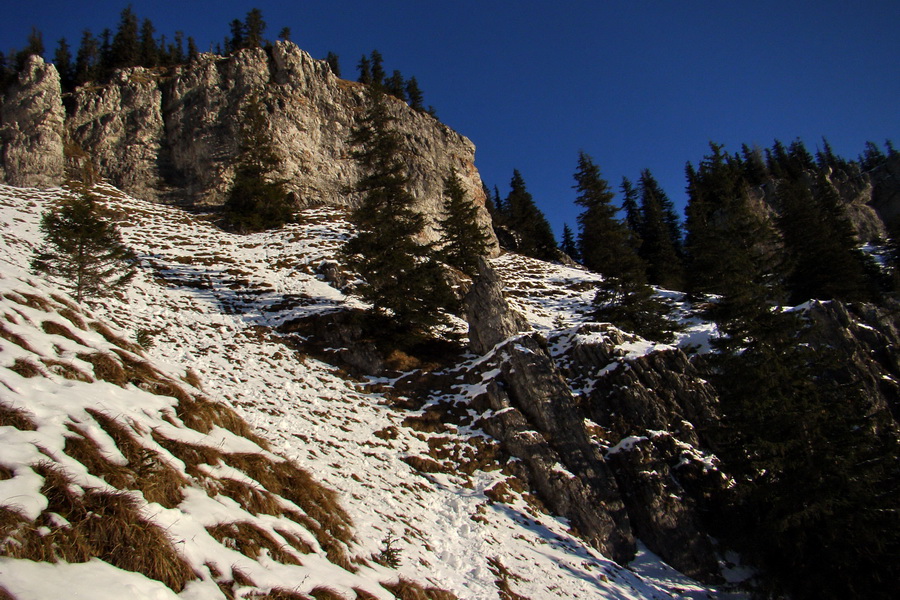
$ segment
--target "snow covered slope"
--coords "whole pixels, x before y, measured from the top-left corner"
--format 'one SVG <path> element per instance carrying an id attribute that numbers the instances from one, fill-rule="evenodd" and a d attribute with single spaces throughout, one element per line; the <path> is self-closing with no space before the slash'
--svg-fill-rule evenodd
<path id="1" fill-rule="evenodd" d="M 0 501 L 0 584 L 18 600 L 83 596 L 97 598 L 312 598 L 464 598 L 704 598 L 717 593 L 684 578 L 646 552 L 627 570 L 600 555 L 569 532 L 566 522 L 536 509 L 526 494 L 510 490 L 498 501 L 497 486 L 506 479 L 498 466 L 469 472 L 427 468 L 438 444 L 450 455 L 473 454 L 492 445 L 480 432 L 450 427 L 438 435 L 405 426 L 426 413 L 402 408 L 388 381 L 358 381 L 273 334 L 273 328 L 298 316 L 360 305 L 315 275 L 320 264 L 331 259 L 349 230 L 338 209 L 309 209 L 301 223 L 273 232 L 243 236 L 224 233 L 201 217 L 136 200 L 108 187 L 101 188 L 105 204 L 120 216 L 122 236 L 140 257 L 140 271 L 133 284 L 78 308 L 57 284 L 26 271 L 39 238 L 39 216 L 66 192 L 0 187 Z M 557 307 L 529 299 L 525 282 L 513 297 L 537 325 L 552 326 L 555 313 L 575 319 L 570 296 L 589 294 L 589 276 L 571 268 Z M 124 537 L 110 540 L 99 520 Z M 148 561 L 151 547 L 161 562 Z"/>

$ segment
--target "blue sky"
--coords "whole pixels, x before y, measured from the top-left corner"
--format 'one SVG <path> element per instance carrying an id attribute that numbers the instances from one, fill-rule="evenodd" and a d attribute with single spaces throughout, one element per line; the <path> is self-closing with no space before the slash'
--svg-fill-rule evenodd
<path id="1" fill-rule="evenodd" d="M 417 77 L 426 99 L 444 122 L 471 139 L 477 146 L 476 162 L 485 181 L 505 195 L 513 169 L 519 169 L 539 207 L 546 212 L 558 236 L 564 222 L 576 225 L 572 174 L 581 148 L 590 154 L 616 190 L 623 175 L 635 180 L 648 167 L 674 201 L 684 204 L 684 162 L 699 162 L 712 139 L 737 152 L 741 143 L 766 147 L 777 137 L 786 143 L 800 137 L 813 152 L 825 135 L 837 153 L 855 159 L 866 141 L 900 140 L 900 1 L 888 0 L 850 2 L 793 0 L 742 2 L 694 0 L 566 1 L 339 1 L 243 2 L 228 0 L 214 2 L 156 0 L 130 3 L 140 18 L 151 18 L 158 32 L 170 38 L 178 29 L 195 38 L 202 51 L 227 36 L 230 21 L 256 6 L 262 10 L 271 39 L 285 26 L 291 28 L 293 41 L 319 59 L 331 51 L 339 54 L 344 77 L 355 79 L 358 58 L 376 48 L 384 55 L 386 69 Z M 50 56 L 60 36 L 76 47 L 84 29 L 116 28 L 125 0 L 15 2 L 4 0 L 0 50 L 23 46 L 32 25 L 41 30 Z"/>

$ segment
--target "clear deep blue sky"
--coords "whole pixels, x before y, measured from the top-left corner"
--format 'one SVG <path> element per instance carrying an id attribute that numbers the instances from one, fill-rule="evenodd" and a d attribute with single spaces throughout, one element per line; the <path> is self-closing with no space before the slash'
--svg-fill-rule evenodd
<path id="1" fill-rule="evenodd" d="M 398 69 L 407 77 L 414 75 L 442 121 L 473 140 L 477 147 L 476 162 L 486 183 L 506 194 L 513 169 L 519 169 L 539 207 L 548 215 L 558 236 L 565 221 L 574 226 L 578 210 L 573 203 L 572 176 L 580 148 L 590 154 L 616 190 L 623 175 L 635 180 L 642 168 L 649 168 L 675 203 L 684 205 L 684 162 L 699 162 L 712 139 L 737 152 L 741 143 L 768 147 L 776 137 L 787 143 L 800 137 L 813 152 L 824 135 L 838 154 L 855 159 L 866 141 L 900 140 L 900 0 L 758 0 L 749 2 L 696 0 L 546 1 L 294 1 L 286 2 L 221 0 L 214 2 L 156 0 L 131 2 L 139 18 L 151 18 L 159 35 L 182 30 L 204 50 L 228 35 L 230 21 L 256 6 L 262 10 L 271 39 L 285 26 L 291 28 L 293 41 L 319 59 L 332 51 L 340 56 L 344 78 L 355 79 L 358 58 L 376 48 L 383 54 L 387 71 Z M 42 31 L 49 58 L 63 35 L 76 48 L 85 27 L 98 34 L 105 26 L 115 30 L 126 1 L 1 0 L 0 49 L 22 48 L 33 25 Z"/>

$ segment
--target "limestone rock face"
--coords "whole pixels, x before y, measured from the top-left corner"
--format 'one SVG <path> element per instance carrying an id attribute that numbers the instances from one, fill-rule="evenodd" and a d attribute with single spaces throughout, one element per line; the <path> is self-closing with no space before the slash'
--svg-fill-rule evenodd
<path id="1" fill-rule="evenodd" d="M 247 49 L 227 58 L 204 54 L 190 64 L 170 70 L 136 68 L 119 71 L 108 84 L 82 86 L 67 99 L 68 113 L 64 127 L 58 75 L 53 67 L 35 57 L 3 102 L 4 180 L 15 185 L 56 185 L 63 180 L 63 142 L 68 134 L 74 151 L 87 153 L 102 177 L 134 196 L 152 201 L 196 205 L 222 205 L 232 182 L 239 145 L 241 110 L 254 98 L 269 112 L 268 131 L 281 161 L 279 173 L 298 205 L 353 205 L 359 198 L 349 191 L 361 175 L 349 142 L 350 131 L 365 108 L 365 85 L 336 78 L 324 61 L 315 60 L 291 42 L 277 42 L 270 54 L 261 49 Z M 427 114 L 412 110 L 406 103 L 388 96 L 386 101 L 406 142 L 406 161 L 416 209 L 427 217 L 423 242 L 438 240 L 443 204 L 443 180 L 455 168 L 470 199 L 479 207 L 478 221 L 493 240 L 482 184 L 474 163 L 474 144 Z"/>
<path id="2" fill-rule="evenodd" d="M 472 350 L 483 355 L 500 342 L 520 332 L 529 331 L 530 327 L 526 320 L 509 306 L 503 295 L 501 282 L 498 275 L 485 259 L 479 259 L 479 275 L 473 283 L 465 299 L 469 329 L 469 344 Z"/>
<path id="3" fill-rule="evenodd" d="M 24 68 L 7 92 L 0 108 L 0 180 L 14 186 L 27 187 L 51 187 L 62 182 L 64 175 L 64 111 L 60 93 L 60 79 L 54 66 L 45 63 L 41 57 L 33 55 L 28 58 Z"/>

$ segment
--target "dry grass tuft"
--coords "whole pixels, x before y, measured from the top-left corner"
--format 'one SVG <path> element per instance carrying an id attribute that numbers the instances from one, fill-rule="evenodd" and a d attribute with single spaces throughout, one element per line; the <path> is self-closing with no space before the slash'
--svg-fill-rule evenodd
<path id="1" fill-rule="evenodd" d="M 137 355 L 143 355 L 143 349 L 136 343 L 132 342 L 113 333 L 111 329 L 105 325 L 99 322 L 94 321 L 89 324 L 90 329 L 94 330 L 106 339 L 106 341 L 122 349 Z"/>
<path id="2" fill-rule="evenodd" d="M 232 409 L 224 404 L 212 401 L 200 396 L 192 396 L 183 391 L 183 397 L 176 396 L 179 402 L 176 408 L 176 413 L 179 419 L 187 426 L 202 433 L 209 433 L 214 425 L 221 427 L 241 437 L 249 439 L 264 449 L 269 450 L 269 444 L 254 432 L 246 422 Z"/>
<path id="3" fill-rule="evenodd" d="M 51 312 L 55 309 L 47 299 L 37 295 L 24 292 L 16 292 L 4 294 L 4 297 L 10 300 L 29 307 L 46 312 Z"/>
<path id="4" fill-rule="evenodd" d="M 25 378 L 31 378 L 45 375 L 38 365 L 30 360 L 23 358 L 16 358 L 13 365 L 9 369 L 14 372 Z"/>
<path id="5" fill-rule="evenodd" d="M 284 510 L 279 500 L 272 494 L 265 490 L 259 489 L 247 483 L 230 478 L 221 478 L 217 482 L 220 493 L 231 498 L 253 515 L 266 514 L 276 516 L 283 514 Z"/>
<path id="6" fill-rule="evenodd" d="M 458 600 L 456 596 L 448 591 L 437 588 L 425 588 L 416 583 L 401 577 L 397 583 L 382 583 L 381 585 L 395 596 L 399 600 Z"/>
<path id="7" fill-rule="evenodd" d="M 128 462 L 127 470 L 131 472 L 132 483 L 127 487 L 140 490 L 148 502 L 156 502 L 167 508 L 173 508 L 179 505 L 184 499 L 183 487 L 187 482 L 177 470 L 162 459 L 158 453 L 146 447 L 139 442 L 127 427 L 109 416 L 92 409 L 86 410 L 113 440 Z"/>
<path id="8" fill-rule="evenodd" d="M 4 403 L 0 403 L 0 426 L 10 426 L 23 431 L 36 431 L 37 427 L 31 415 L 25 410 L 10 406 Z"/>
<path id="9" fill-rule="evenodd" d="M 17 600 L 17 598 L 10 593 L 6 588 L 0 585 L 0 600 Z"/>
<path id="10" fill-rule="evenodd" d="M 310 591 L 310 595 L 317 600 L 345 600 L 344 596 L 339 593 L 335 590 L 331 588 L 323 586 L 318 586 Z"/>
<path id="11" fill-rule="evenodd" d="M 432 459 L 426 457 L 416 456 L 405 456 L 400 458 L 401 460 L 417 471 L 423 473 L 451 473 L 452 470 Z"/>
<path id="12" fill-rule="evenodd" d="M 252 587 L 256 587 L 257 585 L 244 571 L 238 568 L 233 566 L 231 570 L 232 577 L 232 581 L 237 584 L 243 586 Z"/>
<path id="13" fill-rule="evenodd" d="M 308 543 L 298 536 L 285 530 L 276 528 L 274 530 L 294 548 L 299 552 L 303 554 L 312 554 L 314 550 Z"/>
<path id="14" fill-rule="evenodd" d="M 0 480 L 6 480 L 11 479 L 15 476 L 13 470 L 3 465 L 0 465 Z"/>
<path id="15" fill-rule="evenodd" d="M 94 381 L 92 377 L 79 369 L 70 363 L 53 359 L 40 359 L 47 370 L 60 376 L 68 380 L 90 383 Z"/>
<path id="16" fill-rule="evenodd" d="M 83 346 L 87 345 L 67 327 L 64 325 L 55 321 L 47 320 L 42 322 L 41 326 L 44 332 L 48 334 L 61 336 Z"/>
<path id="17" fill-rule="evenodd" d="M 18 346 L 29 352 L 34 352 L 28 343 L 19 335 L 7 329 L 4 323 L 0 321 L 0 338 L 4 339 Z M 9 319 L 8 315 L 6 319 Z"/>
<path id="18" fill-rule="evenodd" d="M 79 313 L 67 307 L 57 310 L 58 314 L 71 322 L 76 328 L 87 331 L 87 324 Z"/>
<path id="19" fill-rule="evenodd" d="M 310 600 L 310 597 L 295 591 L 282 588 L 273 588 L 267 593 L 252 593 L 245 598 L 255 600 Z"/>
<path id="20" fill-rule="evenodd" d="M 378 600 L 378 597 L 366 591 L 359 588 L 353 588 L 354 593 L 355 591 L 356 596 L 355 600 Z"/>
<path id="21" fill-rule="evenodd" d="M 34 470 L 45 479 L 41 492 L 48 498 L 48 506 L 44 514 L 57 513 L 67 524 L 60 526 L 58 520 L 43 516 L 36 524 L 45 528 L 45 535 L 41 535 L 41 548 L 31 548 L 30 555 L 21 557 L 35 560 L 63 560 L 67 562 L 85 562 L 94 556 L 124 570 L 138 572 L 162 582 L 176 592 L 183 590 L 187 582 L 198 577 L 180 556 L 163 530 L 143 517 L 136 500 L 127 493 L 103 491 L 88 489 L 81 493 L 63 471 L 53 463 L 46 461 L 33 466 Z"/>
<path id="22" fill-rule="evenodd" d="M 105 381 L 119 386 L 124 387 L 127 382 L 126 373 L 120 362 L 111 354 L 104 352 L 95 352 L 91 353 L 78 353 L 77 357 L 93 366 L 94 376 L 99 380 Z"/>
<path id="23" fill-rule="evenodd" d="M 190 367 L 188 367 L 185 374 L 182 378 L 184 382 L 198 390 L 202 390 L 202 383 L 200 378 L 198 374 Z"/>
<path id="24" fill-rule="evenodd" d="M 332 546 L 330 537 L 348 544 L 352 539 L 352 521 L 349 516 L 339 504 L 337 493 L 319 484 L 304 470 L 288 461 L 274 462 L 259 454 L 240 453 L 224 455 L 224 459 L 229 465 L 242 471 L 272 493 L 279 495 L 297 505 L 318 525 L 313 532 L 324 548 Z M 321 533 L 328 534 L 320 537 Z"/>
<path id="25" fill-rule="evenodd" d="M 203 464 L 214 466 L 221 462 L 223 453 L 212 446 L 196 445 L 167 438 L 153 431 L 153 439 L 174 456 L 184 462 L 188 475 L 202 482 L 206 482 L 209 478 L 205 472 L 199 468 Z M 207 490 L 210 495 L 214 495 L 215 486 L 207 485 Z"/>
<path id="26" fill-rule="evenodd" d="M 88 434 L 72 423 L 66 425 L 76 436 L 66 436 L 63 450 L 65 454 L 84 465 L 91 474 L 102 479 L 114 487 L 120 489 L 128 489 L 134 485 L 134 473 L 125 466 L 114 463 L 104 456 L 100 447 Z"/>
<path id="27" fill-rule="evenodd" d="M 211 536 L 228 548 L 235 550 L 254 560 L 261 556 L 263 549 L 268 550 L 270 557 L 274 560 L 283 564 L 296 565 L 302 564 L 298 558 L 286 550 L 285 545 L 278 542 L 267 532 L 250 522 L 243 521 L 239 522 L 221 524 L 206 528 Z"/>

